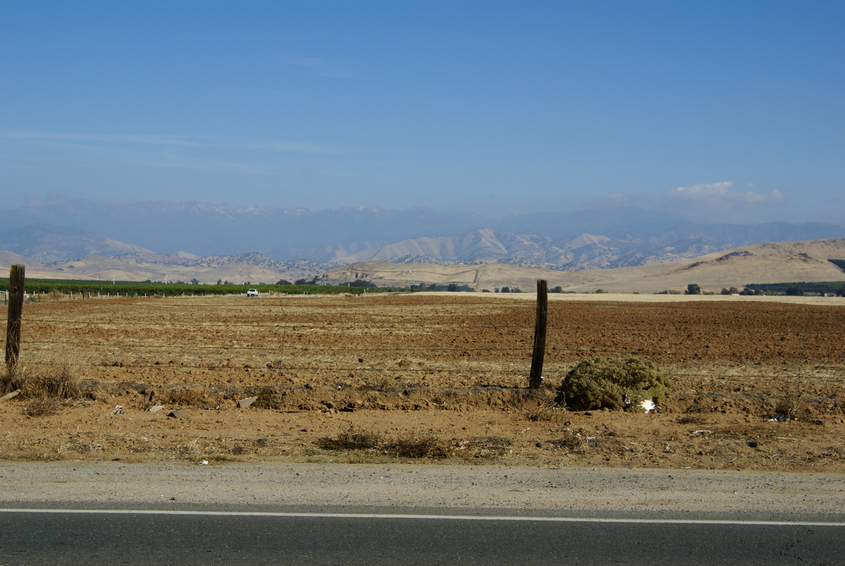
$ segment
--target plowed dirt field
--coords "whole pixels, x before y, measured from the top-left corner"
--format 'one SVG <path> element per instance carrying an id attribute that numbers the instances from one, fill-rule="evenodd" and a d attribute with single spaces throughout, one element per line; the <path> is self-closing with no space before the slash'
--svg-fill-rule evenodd
<path id="1" fill-rule="evenodd" d="M 0 403 L 0 459 L 103 459 L 129 461 L 180 459 L 217 464 L 229 461 L 277 460 L 325 462 L 436 461 L 517 463 L 558 466 L 570 465 L 845 471 L 845 306 L 738 300 L 635 302 L 551 300 L 542 390 L 527 391 L 535 321 L 535 302 L 498 297 L 430 294 L 315 297 L 192 297 L 45 301 L 25 305 L 19 373 L 7 391 L 25 383 L 21 396 Z M 674 383 L 675 391 L 649 414 L 600 411 L 577 412 L 554 406 L 555 390 L 572 366 L 594 354 L 652 359 Z"/>

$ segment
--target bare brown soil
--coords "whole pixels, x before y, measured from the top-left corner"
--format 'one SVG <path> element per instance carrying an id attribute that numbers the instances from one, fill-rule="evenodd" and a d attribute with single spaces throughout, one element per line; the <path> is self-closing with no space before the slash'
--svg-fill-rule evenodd
<path id="1" fill-rule="evenodd" d="M 643 303 L 551 301 L 543 389 L 527 391 L 534 327 L 533 301 L 453 295 L 372 296 L 64 300 L 25 305 L 19 380 L 31 385 L 17 398 L 0 403 L 0 458 L 16 460 L 73 459 L 139 461 L 182 459 L 200 462 L 275 460 L 329 462 L 430 461 L 728 469 L 845 471 L 845 307 L 771 302 L 732 301 Z M 575 412 L 554 405 L 556 387 L 575 364 L 593 354 L 645 357 L 656 362 L 675 384 L 675 392 L 650 414 L 599 411 Z M 239 408 L 237 402 L 256 396 L 249 407 Z"/>

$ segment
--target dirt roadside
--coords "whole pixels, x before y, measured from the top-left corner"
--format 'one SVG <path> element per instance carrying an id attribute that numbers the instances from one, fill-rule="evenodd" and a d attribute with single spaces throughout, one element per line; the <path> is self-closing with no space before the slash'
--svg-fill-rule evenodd
<path id="1" fill-rule="evenodd" d="M 845 517 L 845 477 L 838 475 L 795 473 L 721 472 L 694 470 L 638 470 L 487 465 L 477 466 L 454 466 L 407 464 L 373 465 L 330 465 L 275 463 L 201 466 L 181 462 L 136 464 L 70 461 L 43 463 L 0 463 L 0 480 L 4 486 L 1 498 L 3 508 L 78 508 L 246 511 L 376 512 L 448 513 L 524 514 L 579 517 L 621 517 L 785 521 L 804 520 L 842 522 Z"/>

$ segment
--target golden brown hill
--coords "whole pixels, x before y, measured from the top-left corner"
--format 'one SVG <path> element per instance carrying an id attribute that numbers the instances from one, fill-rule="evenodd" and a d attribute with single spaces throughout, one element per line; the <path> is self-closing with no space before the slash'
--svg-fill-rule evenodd
<path id="1" fill-rule="evenodd" d="M 536 279 L 547 279 L 550 287 L 560 286 L 569 291 L 593 292 L 599 289 L 610 292 L 653 293 L 669 290 L 684 291 L 690 283 L 696 283 L 705 291 L 719 291 L 723 288 L 735 287 L 742 289 L 746 284 L 824 281 L 845 281 L 845 273 L 828 259 L 845 259 L 845 239 L 756 244 L 680 261 L 636 267 L 565 272 L 517 267 L 500 263 L 439 265 L 431 264 L 394 264 L 383 262 L 363 262 L 332 270 L 323 275 L 323 282 L 341 284 L 357 280 L 368 280 L 380 286 L 407 286 L 413 284 L 450 284 L 467 285 L 479 291 L 505 287 L 518 287 L 525 291 L 533 290 Z"/>

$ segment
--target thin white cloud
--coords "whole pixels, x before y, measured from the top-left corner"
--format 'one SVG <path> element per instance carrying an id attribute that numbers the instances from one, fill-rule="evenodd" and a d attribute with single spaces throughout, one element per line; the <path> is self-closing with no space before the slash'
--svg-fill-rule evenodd
<path id="1" fill-rule="evenodd" d="M 308 69 L 313 76 L 333 78 L 356 78 L 361 75 L 349 69 L 338 63 L 319 58 L 311 57 L 303 57 L 287 55 L 282 57 L 282 60 L 287 63 Z"/>
<path id="2" fill-rule="evenodd" d="M 688 187 L 678 187 L 671 194 L 693 199 L 712 198 L 726 195 L 734 185 L 732 181 L 725 182 L 706 184 L 699 184 Z"/>
<path id="3" fill-rule="evenodd" d="M 163 168 L 216 173 L 223 172 L 239 175 L 256 175 L 270 178 L 289 175 L 291 170 L 295 171 L 303 159 L 319 159 L 325 165 L 330 166 L 338 160 L 344 161 L 349 155 L 373 152 L 371 148 L 334 146 L 289 140 L 235 137 L 77 133 L 0 130 L 0 168 L 20 171 L 53 168 L 83 169 L 92 172 L 116 171 L 126 167 L 151 170 Z"/>
<path id="4" fill-rule="evenodd" d="M 186 138 L 155 135 L 100 134 L 48 132 L 9 130 L 0 130 L 0 139 L 36 142 L 40 141 L 90 143 L 131 143 L 152 145 L 193 146 L 199 146 L 198 142 L 193 142 Z"/>
<path id="5" fill-rule="evenodd" d="M 670 192 L 670 197 L 678 199 L 685 199 L 703 203 L 718 207 L 722 205 L 753 205 L 778 203 L 784 200 L 783 194 L 777 190 L 772 190 L 768 195 L 750 190 L 743 192 L 733 190 L 733 180 L 715 183 L 694 185 L 687 187 L 679 187 Z"/>
<path id="6" fill-rule="evenodd" d="M 129 145 L 156 146 L 160 148 L 211 149 L 259 149 L 273 151 L 315 154 L 336 154 L 345 153 L 349 150 L 314 143 L 255 138 L 200 136 L 179 136 L 122 134 L 70 133 L 6 130 L 0 130 L 0 140 L 37 143 L 64 143 L 70 145 L 91 145 L 102 146 Z"/>
<path id="7" fill-rule="evenodd" d="M 784 194 L 775 189 L 767 194 L 753 189 L 754 185 L 750 183 L 741 190 L 736 190 L 733 181 L 699 184 L 678 187 L 663 196 L 660 206 L 684 213 L 694 218 L 705 217 L 727 221 L 746 221 L 765 217 L 775 211 L 777 206 L 785 201 Z"/>
<path id="8" fill-rule="evenodd" d="M 698 221 L 729 222 L 746 222 L 759 221 L 772 218 L 774 214 L 784 213 L 783 207 L 787 200 L 783 193 L 775 189 L 767 193 L 757 190 L 754 184 L 748 183 L 739 190 L 734 187 L 733 181 L 714 182 L 678 187 L 665 193 L 613 193 L 594 203 L 596 205 L 620 206 L 624 205 L 639 207 L 650 210 L 663 210 L 670 211 Z"/>

